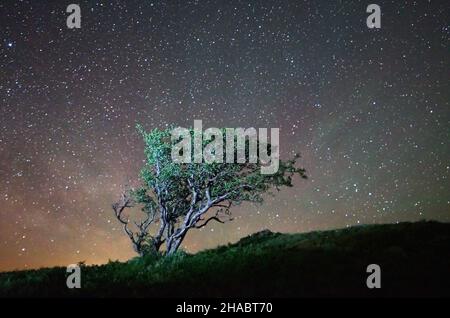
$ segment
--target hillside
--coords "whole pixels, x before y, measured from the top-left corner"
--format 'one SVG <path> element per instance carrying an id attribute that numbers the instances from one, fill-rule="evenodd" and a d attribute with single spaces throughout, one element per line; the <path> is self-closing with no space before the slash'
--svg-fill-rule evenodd
<path id="1" fill-rule="evenodd" d="M 126 263 L 112 262 L 105 265 L 82 267 L 82 288 L 70 290 L 65 286 L 66 276 L 65 267 L 0 273 L 0 297 L 30 296 L 35 297 L 75 297 L 79 296 L 122 297 L 181 297 L 260 296 L 293 297 L 340 296 L 450 296 L 450 224 L 434 222 L 418 222 L 387 225 L 358 226 L 346 229 L 298 234 L 281 234 L 264 231 L 245 238 L 236 243 L 191 255 L 180 253 L 170 258 L 156 259 L 133 259 Z M 373 263 L 381 266 L 381 289 L 375 290 L 366 288 L 366 266 Z"/>

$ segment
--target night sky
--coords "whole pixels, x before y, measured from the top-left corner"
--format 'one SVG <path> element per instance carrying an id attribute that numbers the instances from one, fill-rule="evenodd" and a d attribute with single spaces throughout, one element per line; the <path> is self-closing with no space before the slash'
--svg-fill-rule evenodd
<path id="1" fill-rule="evenodd" d="M 143 161 L 143 143 L 135 128 L 137 121 L 148 129 L 174 124 L 185 127 L 192 126 L 194 119 L 203 119 L 203 127 L 279 127 L 282 159 L 301 152 L 300 165 L 307 169 L 308 180 L 295 179 L 293 188 L 283 189 L 261 205 L 244 204 L 234 209 L 235 221 L 191 231 L 184 243 L 184 248 L 191 252 L 235 241 L 251 233 L 267 228 L 273 231 L 296 232 L 339 228 L 361 224 L 388 223 L 428 219 L 450 222 L 450 95 L 449 74 L 450 6 L 447 1 L 376 1 L 382 12 L 381 29 L 368 29 L 366 8 L 370 1 L 166 1 L 78 1 L 82 16 L 81 29 L 68 29 L 66 8 L 72 1 L 2 1 L 0 6 L 0 270 L 20 269 L 69 264 L 81 261 L 96 263 L 128 259 L 135 256 L 128 238 L 113 215 L 111 204 L 118 198 L 123 184 L 136 184 Z"/>

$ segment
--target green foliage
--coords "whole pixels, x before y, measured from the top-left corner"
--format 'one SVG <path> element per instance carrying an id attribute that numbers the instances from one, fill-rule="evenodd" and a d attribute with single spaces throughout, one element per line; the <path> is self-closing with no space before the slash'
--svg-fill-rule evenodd
<path id="1" fill-rule="evenodd" d="M 192 152 L 192 163 L 176 163 L 172 161 L 171 150 L 173 145 L 177 140 L 171 141 L 171 128 L 163 130 L 154 129 L 147 133 L 139 124 L 137 128 L 143 137 L 145 144 L 146 163 L 141 172 L 141 178 L 143 182 L 143 187 L 135 191 L 135 197 L 138 202 L 145 205 L 156 204 L 154 194 L 158 195 L 158 200 L 163 201 L 170 212 L 174 207 L 175 211 L 171 216 L 173 219 L 186 214 L 190 207 L 189 197 L 194 186 L 201 192 L 207 188 L 212 198 L 216 198 L 229 193 L 226 199 L 238 204 L 243 201 L 253 201 L 260 202 L 262 193 L 268 191 L 271 187 L 292 186 L 292 177 L 297 174 L 306 179 L 305 169 L 296 167 L 296 160 L 300 156 L 295 156 L 292 160 L 281 161 L 278 171 L 272 175 L 260 174 L 261 163 L 225 163 L 226 150 L 224 153 L 224 163 L 194 163 Z M 235 142 L 234 157 L 237 158 L 237 143 Z M 249 147 L 246 147 L 246 156 L 248 160 Z M 194 135 L 192 128 L 189 132 Z M 270 149 L 271 145 L 264 145 Z M 203 141 L 205 146 L 208 142 Z"/>

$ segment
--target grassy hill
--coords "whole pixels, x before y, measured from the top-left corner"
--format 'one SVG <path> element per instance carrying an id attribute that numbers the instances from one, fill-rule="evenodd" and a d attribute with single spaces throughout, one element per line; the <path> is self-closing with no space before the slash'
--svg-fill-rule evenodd
<path id="1" fill-rule="evenodd" d="M 82 266 L 82 288 L 70 290 L 66 286 L 66 271 L 63 267 L 0 273 L 0 297 L 30 296 L 35 297 L 181 297 L 260 296 L 291 297 L 340 296 L 450 296 L 450 224 L 434 222 L 419 222 L 390 225 L 359 226 L 346 229 L 300 234 L 283 234 L 264 231 L 245 238 L 236 243 L 192 255 L 180 253 L 171 257 L 158 259 L 153 258 L 133 259 L 125 263 L 111 262 L 104 266 Z M 381 266 L 381 289 L 375 290 L 366 288 L 366 266 L 373 263 Z"/>

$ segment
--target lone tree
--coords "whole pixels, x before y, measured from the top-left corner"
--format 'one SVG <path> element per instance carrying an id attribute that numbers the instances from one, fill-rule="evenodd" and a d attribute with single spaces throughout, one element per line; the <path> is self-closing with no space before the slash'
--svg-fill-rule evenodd
<path id="1" fill-rule="evenodd" d="M 157 129 L 147 132 L 138 125 L 138 130 L 144 138 L 146 162 L 142 169 L 140 177 L 142 184 L 139 188 L 126 190 L 122 193 L 119 201 L 112 206 L 116 217 L 123 226 L 124 230 L 131 240 L 135 251 L 141 256 L 151 253 L 171 255 L 177 250 L 190 229 L 204 227 L 213 221 L 223 223 L 227 220 L 231 220 L 230 208 L 244 201 L 257 202 L 262 202 L 262 194 L 273 188 L 278 189 L 282 186 L 292 187 L 292 177 L 296 174 L 306 179 L 305 170 L 296 167 L 297 154 L 292 160 L 280 161 L 278 171 L 271 175 L 261 174 L 260 169 L 262 164 L 259 159 L 256 163 L 247 162 L 243 163 L 177 163 L 172 160 L 171 153 L 173 142 L 171 135 L 172 129 Z M 144 218 L 130 227 L 130 217 L 124 214 L 125 209 L 141 205 Z M 245 157 L 249 157 L 248 139 L 245 144 Z M 264 146 L 270 151 L 272 146 L 267 142 Z M 238 153 L 237 147 L 234 147 L 234 158 Z M 192 136 L 194 131 L 190 130 Z"/>

